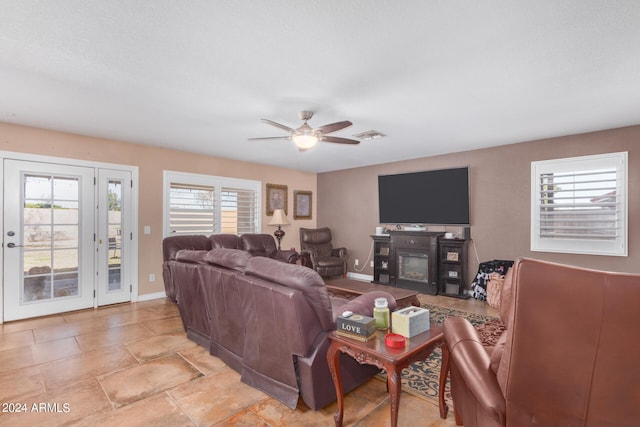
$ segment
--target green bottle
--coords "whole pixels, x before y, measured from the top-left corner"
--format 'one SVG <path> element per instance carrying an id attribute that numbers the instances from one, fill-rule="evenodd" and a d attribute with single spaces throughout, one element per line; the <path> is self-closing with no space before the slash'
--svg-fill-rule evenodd
<path id="1" fill-rule="evenodd" d="M 376 326 L 377 329 L 382 330 L 387 330 L 390 326 L 390 312 L 388 306 L 388 302 L 386 298 L 376 298 L 373 312 Z"/>

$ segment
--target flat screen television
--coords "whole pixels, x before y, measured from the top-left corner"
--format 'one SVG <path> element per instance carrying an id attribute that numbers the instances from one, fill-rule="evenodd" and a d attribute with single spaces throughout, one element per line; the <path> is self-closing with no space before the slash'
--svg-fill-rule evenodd
<path id="1" fill-rule="evenodd" d="M 379 218 L 381 224 L 423 224 L 446 225 L 469 225 L 469 192 L 468 167 L 457 168 L 388 175 L 380 175 L 378 179 L 379 201 Z"/>

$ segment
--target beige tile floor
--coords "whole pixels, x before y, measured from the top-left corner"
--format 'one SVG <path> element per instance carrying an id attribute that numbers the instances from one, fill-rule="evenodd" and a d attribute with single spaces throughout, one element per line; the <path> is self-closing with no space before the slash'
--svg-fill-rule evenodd
<path id="1" fill-rule="evenodd" d="M 205 350 L 186 338 L 176 306 L 165 298 L 146 302 L 125 304 L 23 321 L 9 322 L 0 327 L 0 426 L 55 426 L 59 425 L 114 426 L 245 426 L 332 426 L 335 403 L 319 411 L 311 411 L 301 402 L 296 410 L 291 410 L 267 395 L 240 382 L 239 375 Z M 385 384 L 377 379 L 373 379 L 347 395 L 345 402 L 345 426 L 389 426 L 389 407 Z M 437 405 L 402 392 L 399 416 L 399 426 L 454 426 L 453 413 L 445 420 L 440 419 Z M 496 314 L 485 302 L 420 295 L 421 301 L 484 314 Z"/>

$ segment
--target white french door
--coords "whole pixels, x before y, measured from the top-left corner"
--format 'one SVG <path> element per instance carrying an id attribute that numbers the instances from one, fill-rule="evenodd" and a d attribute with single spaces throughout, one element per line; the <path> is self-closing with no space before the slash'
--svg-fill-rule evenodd
<path id="1" fill-rule="evenodd" d="M 134 212 L 132 171 L 79 165 L 68 165 L 43 161 L 20 160 L 5 158 L 3 162 L 3 275 L 3 299 L 1 320 L 8 321 L 88 308 L 132 300 L 135 251 L 133 240 Z"/>
<path id="2" fill-rule="evenodd" d="M 131 272 L 130 259 L 132 234 L 131 225 L 131 172 L 118 170 L 99 169 L 98 174 L 98 203 L 97 262 L 98 266 L 97 270 L 97 291 L 98 305 L 105 305 L 129 301 L 131 297 Z"/>
<path id="3" fill-rule="evenodd" d="M 94 253 L 93 249 L 94 211 L 94 168 L 4 159 L 4 320 L 14 320 L 92 307 L 94 303 Z"/>

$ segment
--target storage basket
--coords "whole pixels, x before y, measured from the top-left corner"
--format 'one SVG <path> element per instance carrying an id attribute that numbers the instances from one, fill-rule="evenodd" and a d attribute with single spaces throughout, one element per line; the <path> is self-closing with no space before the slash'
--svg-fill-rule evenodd
<path id="1" fill-rule="evenodd" d="M 488 304 L 492 307 L 499 308 L 500 305 L 502 288 L 504 283 L 504 275 L 494 272 L 489 274 L 489 279 L 487 283 L 487 300 Z"/>

